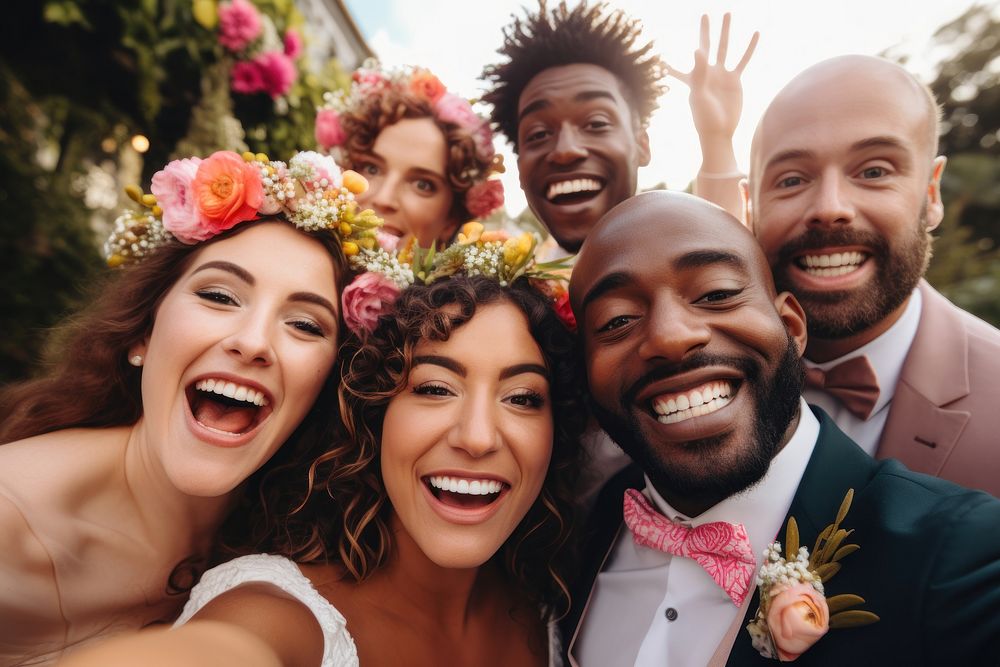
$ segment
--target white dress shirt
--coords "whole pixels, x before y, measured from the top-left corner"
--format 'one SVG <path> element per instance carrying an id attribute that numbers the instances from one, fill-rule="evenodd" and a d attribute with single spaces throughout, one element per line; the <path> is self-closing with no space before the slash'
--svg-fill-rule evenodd
<path id="1" fill-rule="evenodd" d="M 922 307 L 922 298 L 919 290 L 915 289 L 903 313 L 897 321 L 881 335 L 867 344 L 836 359 L 818 365 L 805 360 L 806 366 L 826 370 L 851 358 L 866 355 L 874 370 L 879 384 L 879 397 L 868 419 L 864 420 L 857 417 L 838 400 L 823 390 L 806 387 L 803 392 L 806 401 L 823 409 L 843 431 L 869 454 L 874 456 L 889 413 L 891 404 L 904 362 L 917 331 Z"/>
<path id="2" fill-rule="evenodd" d="M 727 630 L 741 611 L 711 577 L 692 559 L 668 554 L 635 544 L 630 531 L 624 525 L 619 533 L 613 550 L 596 581 L 589 608 L 584 616 L 573 654 L 581 667 L 704 667 L 715 652 Z M 692 520 L 674 509 L 655 491 L 647 478 L 645 493 L 663 515 L 694 527 L 717 520 L 745 525 L 758 566 L 763 551 L 784 528 L 783 522 L 812 453 L 819 431 L 819 422 L 801 399 L 799 424 L 790 440 L 772 461 L 764 478 L 755 486 L 720 503 Z"/>

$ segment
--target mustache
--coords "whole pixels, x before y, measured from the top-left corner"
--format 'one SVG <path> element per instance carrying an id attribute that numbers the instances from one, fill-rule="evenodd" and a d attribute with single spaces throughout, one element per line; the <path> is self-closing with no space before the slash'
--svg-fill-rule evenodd
<path id="1" fill-rule="evenodd" d="M 781 246 L 778 253 L 778 266 L 790 263 L 794 257 L 807 250 L 838 246 L 862 245 L 871 248 L 875 256 L 885 256 L 888 252 L 888 243 L 882 236 L 874 232 L 853 228 L 846 225 L 842 228 L 811 228 L 801 235 Z"/>
<path id="2" fill-rule="evenodd" d="M 661 363 L 651 368 L 628 387 L 622 396 L 622 406 L 633 405 L 637 396 L 649 385 L 672 377 L 679 374 L 706 367 L 717 367 L 722 366 L 738 369 L 750 382 L 760 376 L 762 370 L 759 364 L 749 358 L 699 352 L 694 354 L 678 363 Z"/>

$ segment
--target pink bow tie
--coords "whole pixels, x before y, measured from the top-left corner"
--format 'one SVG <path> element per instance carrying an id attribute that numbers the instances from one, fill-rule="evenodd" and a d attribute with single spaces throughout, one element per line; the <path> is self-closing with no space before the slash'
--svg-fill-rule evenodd
<path id="1" fill-rule="evenodd" d="M 745 527 L 741 524 L 732 524 L 725 522 L 712 522 L 692 528 L 675 523 L 658 513 L 641 493 L 634 489 L 627 489 L 624 496 L 624 521 L 632 532 L 635 543 L 673 555 L 688 557 L 696 561 L 728 595 L 736 606 L 741 606 L 750 591 L 756 563 Z"/>
<path id="2" fill-rule="evenodd" d="M 806 368 L 806 386 L 822 390 L 836 398 L 853 414 L 860 419 L 867 420 L 871 414 L 878 399 L 880 390 L 876 374 L 867 356 L 858 356 L 847 360 L 825 371 L 817 368 Z"/>

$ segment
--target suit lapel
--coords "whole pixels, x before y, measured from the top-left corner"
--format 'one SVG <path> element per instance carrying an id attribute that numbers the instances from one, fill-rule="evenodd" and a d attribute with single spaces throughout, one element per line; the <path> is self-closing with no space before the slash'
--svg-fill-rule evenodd
<path id="1" fill-rule="evenodd" d="M 970 412 L 942 407 L 970 394 L 970 385 L 968 371 L 968 337 L 964 326 L 953 307 L 925 282 L 921 281 L 919 288 L 922 300 L 922 308 L 917 332 L 903 366 L 877 452 L 879 458 L 897 458 L 910 468 L 934 475 L 939 473 L 970 417 Z"/>

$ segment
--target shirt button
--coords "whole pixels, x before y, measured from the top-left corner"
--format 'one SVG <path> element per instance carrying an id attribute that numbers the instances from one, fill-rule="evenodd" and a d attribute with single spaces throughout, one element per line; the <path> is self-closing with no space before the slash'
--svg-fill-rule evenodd
<path id="1" fill-rule="evenodd" d="M 669 606 L 665 611 L 665 618 L 669 621 L 673 621 L 677 619 L 678 613 L 676 609 Z"/>

